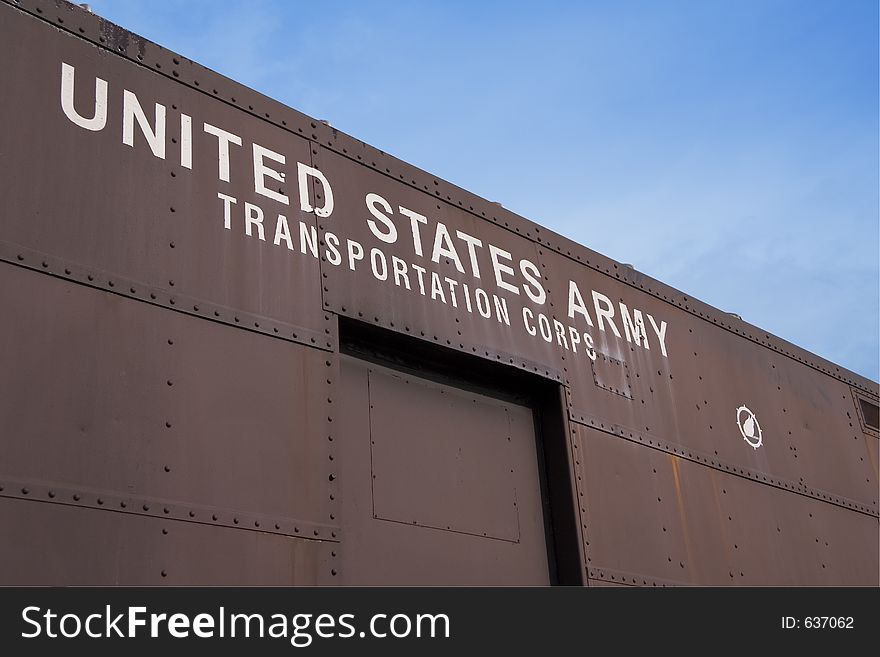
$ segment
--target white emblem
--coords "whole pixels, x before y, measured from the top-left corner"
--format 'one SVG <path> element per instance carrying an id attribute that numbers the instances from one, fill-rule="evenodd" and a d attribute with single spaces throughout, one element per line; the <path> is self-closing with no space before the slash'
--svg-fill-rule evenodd
<path id="1" fill-rule="evenodd" d="M 744 405 L 736 409 L 737 417 L 737 424 L 744 440 L 756 451 L 762 444 L 762 431 L 758 421 L 754 413 Z"/>

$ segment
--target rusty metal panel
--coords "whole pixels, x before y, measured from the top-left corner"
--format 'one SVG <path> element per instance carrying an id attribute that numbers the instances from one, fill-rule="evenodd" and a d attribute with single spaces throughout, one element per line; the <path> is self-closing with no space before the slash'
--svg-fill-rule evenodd
<path id="1" fill-rule="evenodd" d="M 0 524 L 5 528 L 0 537 L 0 584 L 5 585 L 49 585 L 53 586 L 110 585 L 310 585 L 329 583 L 335 559 L 331 556 L 335 544 L 252 531 L 161 519 L 140 517 L 94 509 L 84 509 L 32 501 L 0 498 Z"/>
<path id="2" fill-rule="evenodd" d="M 762 476 L 769 475 L 817 498 L 878 515 L 878 491 L 876 441 L 861 432 L 849 386 L 790 358 L 775 354 L 728 332 L 695 328 L 692 334 L 696 368 L 673 383 L 685 412 L 679 412 L 679 436 L 704 435 L 703 450 L 735 466 L 744 467 Z M 747 441 L 737 424 L 737 409 L 746 406 L 760 422 L 760 445 L 755 448 L 757 437 Z"/>
<path id="3" fill-rule="evenodd" d="M 592 337 L 595 345 L 595 363 L 582 350 L 576 354 L 568 347 L 567 375 L 572 420 L 600 428 L 613 426 L 619 434 L 650 446 L 658 446 L 676 455 L 750 476 L 755 480 L 797 490 L 854 509 L 878 514 L 876 454 L 861 432 L 849 386 L 807 366 L 690 315 L 678 307 L 645 294 L 608 275 L 598 273 L 584 265 L 542 250 L 541 261 L 553 275 L 548 286 L 557 308 L 576 307 L 572 317 L 558 318 L 574 329 Z M 747 440 L 736 421 L 742 406 L 755 415 L 762 437 Z M 623 363 L 616 374 L 609 369 L 615 363 Z M 600 309 L 613 316 L 600 319 Z M 641 332 L 637 312 L 646 331 Z"/>
<path id="4" fill-rule="evenodd" d="M 877 384 L 866 380 L 269 99 L 61 0 L 0 1 L 0 85 L 9 92 L 0 117 L 11 129 L 0 134 L 0 175 L 4 188 L 0 262 L 0 306 L 11 320 L 0 327 L 0 419 L 0 515 L 11 539 L 0 542 L 10 581 L 24 583 L 155 583 L 157 563 L 178 554 L 159 583 L 547 583 L 550 579 L 538 475 L 530 410 L 489 397 L 467 393 L 343 358 L 341 392 L 335 313 L 421 340 L 441 359 L 451 349 L 563 383 L 550 397 L 564 398 L 570 423 L 537 418 L 544 430 L 569 435 L 580 512 L 552 500 L 557 527 L 580 519 L 583 577 L 610 585 L 877 583 L 878 447 L 876 425 Z M 166 135 L 155 135 L 159 103 L 166 114 Z M 567 477 L 569 463 L 555 454 L 555 473 Z"/>
<path id="5" fill-rule="evenodd" d="M 563 356 L 552 345 L 528 333 L 523 326 L 524 310 L 537 317 L 541 308 L 527 294 L 539 295 L 537 285 L 542 279 L 535 243 L 451 205 L 430 189 L 419 190 L 387 174 L 381 174 L 352 159 L 319 146 L 314 162 L 333 184 L 346 191 L 336 195 L 333 215 L 319 222 L 322 239 L 322 272 L 325 309 L 509 365 L 561 381 Z M 493 256 L 500 266 L 500 284 L 496 279 Z M 440 245 L 435 263 L 432 259 L 435 243 Z M 371 207 L 386 219 L 377 219 Z"/>
<path id="6" fill-rule="evenodd" d="M 409 383 L 397 381 L 384 384 L 409 386 L 409 413 L 421 415 L 420 424 L 383 425 L 381 435 L 370 434 L 374 382 L 378 377 L 400 376 L 393 371 L 347 356 L 342 357 L 342 398 L 347 410 L 341 425 L 341 492 L 346 535 L 342 548 L 342 583 L 356 584 L 547 584 L 550 577 L 533 425 L 527 421 L 531 411 L 505 403 L 514 422 L 500 428 L 512 440 L 507 448 L 514 473 L 498 471 L 489 451 L 479 450 L 479 464 L 451 464 L 446 457 L 460 449 L 462 458 L 478 450 L 463 444 L 465 440 L 480 440 L 471 428 L 463 436 L 454 432 L 469 420 L 480 426 L 497 417 L 497 402 L 482 395 L 469 394 L 447 385 L 418 382 L 419 377 L 407 375 Z M 407 439 L 423 443 L 429 439 L 450 441 L 451 445 L 432 450 L 441 455 L 434 466 L 448 470 L 434 477 L 430 473 L 406 471 L 413 451 L 383 452 L 380 472 L 371 467 L 371 439 L 379 443 L 390 441 L 399 446 Z M 499 521 L 486 517 L 487 506 L 480 496 L 497 496 L 499 483 L 508 492 L 511 475 L 514 481 L 512 507 L 516 510 L 517 540 L 489 535 Z M 449 529 L 421 525 L 418 517 L 389 521 L 378 516 L 381 509 L 375 485 L 385 476 L 395 477 L 396 495 L 413 500 L 402 504 L 435 526 L 440 518 L 448 519 Z M 455 474 L 466 474 L 450 501 L 437 496 L 448 491 L 419 490 Z M 417 436 L 428 424 L 445 429 Z M 482 465 L 482 477 L 474 479 L 472 467 Z M 473 508 L 457 509 L 454 505 L 463 504 Z M 448 396 L 459 396 L 453 403 L 446 400 Z M 503 506 L 508 500 L 498 498 L 497 503 Z M 508 530 L 504 523 L 496 533 Z M 487 523 L 484 529 L 477 528 L 479 522 Z M 400 409 L 393 410 L 401 420 Z"/>
<path id="7" fill-rule="evenodd" d="M 817 584 L 878 584 L 878 518 L 793 492 L 782 490 L 712 468 L 587 427 L 575 427 L 578 481 L 589 568 L 665 582 L 692 584 Z"/>
<path id="8" fill-rule="evenodd" d="M 127 512 L 173 515 L 233 525 L 246 523 L 282 533 L 317 532 L 329 539 L 337 529 L 331 518 L 334 483 L 328 480 L 328 385 L 324 380 L 326 354 L 318 350 L 224 326 L 0 263 L 0 304 L 11 321 L 0 323 L 0 411 L 5 439 L 0 442 L 0 479 L 17 481 L 17 488 L 30 485 L 62 486 L 81 499 L 66 503 L 124 505 Z"/>
<path id="9" fill-rule="evenodd" d="M 317 255 L 300 249 L 300 221 L 308 231 L 314 229 L 314 214 L 301 211 L 297 189 L 297 162 L 311 163 L 308 141 L 210 97 L 208 90 L 194 90 L 39 21 L 4 4 L 0 24 L 0 56 L 6 63 L 0 72 L 0 87 L 15 91 L 0 108 L 0 122 L 16 128 L 0 134 L 0 177 L 4 182 L 4 211 L 0 223 L 1 257 L 25 259 L 36 268 L 49 257 L 52 273 L 144 298 L 150 292 L 154 302 L 257 329 L 269 319 L 284 337 L 326 348 L 333 346 L 326 330 L 331 326 L 321 308 Z M 286 204 L 255 192 L 256 155 L 264 166 L 288 175 L 282 184 L 268 174 L 259 178 L 270 194 L 282 193 L 293 200 Z M 291 244 L 278 236 L 279 214 L 286 216 Z M 260 212 L 264 223 L 245 223 L 246 215 L 256 218 Z M 273 150 L 278 156 L 255 150 L 261 146 Z M 65 80 L 71 100 L 65 105 Z"/>

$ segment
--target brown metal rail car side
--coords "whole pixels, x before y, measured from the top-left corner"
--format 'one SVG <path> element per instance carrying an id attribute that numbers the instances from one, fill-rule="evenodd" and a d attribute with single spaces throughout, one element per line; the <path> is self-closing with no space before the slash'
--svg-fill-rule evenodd
<path id="1" fill-rule="evenodd" d="M 615 585 L 878 584 L 878 385 L 386 154 L 62 0 L 3 0 L 0 4 L 0 186 L 0 309 L 0 584 L 568 584 Z"/>

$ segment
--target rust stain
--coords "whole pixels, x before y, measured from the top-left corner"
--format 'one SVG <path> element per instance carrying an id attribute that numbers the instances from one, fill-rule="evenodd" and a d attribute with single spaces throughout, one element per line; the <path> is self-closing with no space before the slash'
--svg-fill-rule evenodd
<path id="1" fill-rule="evenodd" d="M 733 555 L 730 549 L 731 541 L 729 542 L 725 523 L 719 522 L 716 524 L 719 527 L 721 534 L 725 552 L 730 562 L 733 562 Z M 714 505 L 716 510 L 716 518 L 721 519 L 725 515 L 721 506 L 720 499 L 718 493 L 718 489 L 714 475 L 712 478 L 712 488 Z"/>
<path id="2" fill-rule="evenodd" d="M 684 540 L 688 564 L 695 564 L 696 560 L 693 557 L 693 552 L 687 517 L 685 510 L 685 504 L 682 489 L 679 468 L 679 458 L 673 455 L 669 455 L 670 462 L 673 475 L 677 508 L 679 513 Z"/>

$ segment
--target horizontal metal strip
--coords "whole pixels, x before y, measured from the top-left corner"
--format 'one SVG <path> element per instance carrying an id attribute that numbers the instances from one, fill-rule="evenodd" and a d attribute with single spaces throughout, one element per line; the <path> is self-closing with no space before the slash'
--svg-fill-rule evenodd
<path id="1" fill-rule="evenodd" d="M 325 122 L 312 119 L 301 113 L 145 39 L 131 46 L 117 45 L 112 48 L 100 29 L 105 19 L 73 7 L 67 21 L 58 14 L 53 0 L 2 0 L 7 4 L 22 10 L 62 30 L 127 59 L 162 76 L 213 97 L 284 130 L 301 136 L 415 189 L 431 193 L 440 200 L 507 229 L 559 254 L 671 304 L 691 314 L 862 390 L 875 394 L 869 380 L 825 360 L 817 361 L 811 353 L 716 309 L 640 272 L 624 268 L 612 259 L 540 226 L 492 202 L 436 177 L 340 131 Z"/>
<path id="2" fill-rule="evenodd" d="M 471 352 L 486 358 L 494 359 L 495 361 L 511 365 L 528 372 L 560 382 L 563 380 L 562 373 L 557 369 L 551 366 L 520 357 L 514 354 L 496 351 L 484 346 L 479 345 L 471 346 Z"/>
<path id="3" fill-rule="evenodd" d="M 197 298 L 172 292 L 113 274 L 89 268 L 9 242 L 0 240 L 0 260 L 76 283 L 186 314 L 327 351 L 334 351 L 332 334 L 329 328 L 322 334 L 309 329 L 285 323 L 266 317 L 222 306 Z M 324 317 L 329 321 L 329 313 Z"/>
<path id="4" fill-rule="evenodd" d="M 637 430 L 614 423 L 606 419 L 584 413 L 570 407 L 569 412 L 570 420 L 581 425 L 648 447 L 674 455 L 701 465 L 754 481 L 835 505 L 876 518 L 880 517 L 877 506 L 869 506 L 848 498 L 810 487 L 802 483 L 771 476 L 766 473 L 726 462 L 713 455 L 709 455 L 696 450 L 683 448 L 658 436 L 644 433 Z"/>
<path id="5" fill-rule="evenodd" d="M 563 379 L 562 374 L 556 368 L 507 353 L 498 351 L 483 345 L 475 345 L 465 341 L 460 335 L 456 339 L 446 338 L 439 334 L 414 329 L 407 324 L 384 319 L 375 315 L 354 310 L 345 306 L 341 306 L 337 309 L 330 310 L 331 303 L 324 301 L 325 307 L 329 312 L 336 312 L 343 316 L 350 317 L 403 334 L 434 342 L 441 346 L 463 352 L 476 355 L 482 358 L 509 365 L 527 372 L 561 383 Z"/>
<path id="6" fill-rule="evenodd" d="M 597 580 L 626 585 L 630 586 L 661 587 L 686 586 L 691 585 L 688 582 L 660 579 L 640 574 L 605 568 L 600 566 L 588 568 L 587 572 L 589 579 Z"/>
<path id="7" fill-rule="evenodd" d="M 64 484 L 32 480 L 26 480 L 0 475 L 0 497 L 5 497 L 139 515 L 200 524 L 276 534 L 301 538 L 334 542 L 341 542 L 341 529 L 337 526 L 284 517 L 277 517 L 203 505 L 197 505 L 165 499 L 121 494 L 117 491 L 96 490 Z"/>

